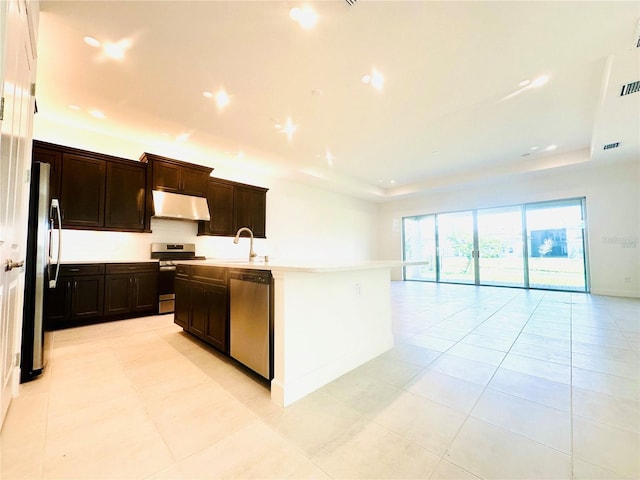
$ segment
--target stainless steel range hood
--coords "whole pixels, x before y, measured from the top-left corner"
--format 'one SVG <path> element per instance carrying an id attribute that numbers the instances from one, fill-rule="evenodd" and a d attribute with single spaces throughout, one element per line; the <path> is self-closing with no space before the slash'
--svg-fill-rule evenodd
<path id="1" fill-rule="evenodd" d="M 154 190 L 152 191 L 154 210 L 154 217 L 185 220 L 192 220 L 196 221 L 201 220 L 210 221 L 209 209 L 206 198 L 194 196 L 178 194 L 167 192 Z"/>

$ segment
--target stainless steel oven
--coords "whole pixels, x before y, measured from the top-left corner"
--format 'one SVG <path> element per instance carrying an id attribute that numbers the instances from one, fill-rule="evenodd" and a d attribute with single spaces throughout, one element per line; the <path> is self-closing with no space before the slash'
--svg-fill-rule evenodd
<path id="1" fill-rule="evenodd" d="M 159 300 L 159 314 L 175 312 L 175 286 L 176 264 L 181 260 L 194 260 L 205 259 L 195 255 L 195 244 L 187 243 L 151 243 L 151 258 L 159 260 L 158 290 Z"/>

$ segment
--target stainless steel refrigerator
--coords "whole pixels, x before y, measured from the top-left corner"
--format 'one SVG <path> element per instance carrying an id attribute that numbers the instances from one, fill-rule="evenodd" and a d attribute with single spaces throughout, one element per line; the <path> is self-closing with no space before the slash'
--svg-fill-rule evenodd
<path id="1" fill-rule="evenodd" d="M 50 199 L 50 165 L 46 163 L 34 162 L 31 171 L 26 263 L 21 355 L 21 383 L 31 380 L 41 374 L 46 365 L 48 357 L 49 335 L 45 326 L 46 310 L 46 289 L 55 288 L 59 271 L 61 247 L 61 227 L 59 203 L 57 199 Z M 56 251 L 55 260 L 52 256 L 52 250 Z"/>

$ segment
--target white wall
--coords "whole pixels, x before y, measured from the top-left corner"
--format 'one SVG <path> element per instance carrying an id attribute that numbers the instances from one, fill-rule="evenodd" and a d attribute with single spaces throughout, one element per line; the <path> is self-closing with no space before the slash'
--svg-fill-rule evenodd
<path id="1" fill-rule="evenodd" d="M 376 259 L 377 247 L 377 204 L 281 177 L 258 168 L 239 167 L 213 153 L 209 156 L 201 150 L 191 152 L 183 146 L 181 151 L 163 150 L 161 146 L 145 144 L 143 140 L 122 140 L 97 133 L 52 124 L 41 117 L 35 124 L 35 139 L 136 160 L 145 150 L 185 161 L 214 167 L 214 176 L 269 188 L 267 195 L 267 239 L 257 239 L 254 248 L 258 255 L 269 255 L 273 260 L 316 261 L 355 261 Z M 230 237 L 197 237 L 197 223 L 152 218 L 152 234 L 71 230 L 63 230 L 62 260 L 66 262 L 81 261 L 143 261 L 149 259 L 149 250 L 151 242 L 185 242 L 196 243 L 197 254 L 211 257 L 232 258 L 248 257 L 248 240 L 243 238 L 238 245 L 234 245 Z"/>
<path id="2" fill-rule="evenodd" d="M 380 257 L 400 259 L 402 254 L 401 239 L 401 218 L 405 216 L 479 208 L 586 196 L 588 248 L 590 267 L 591 293 L 632 297 L 640 297 L 640 157 L 623 163 L 595 164 L 591 162 L 523 175 L 506 176 L 478 183 L 470 183 L 438 191 L 434 191 L 382 204 L 380 214 Z M 393 278 L 400 279 L 401 270 L 395 269 Z"/>

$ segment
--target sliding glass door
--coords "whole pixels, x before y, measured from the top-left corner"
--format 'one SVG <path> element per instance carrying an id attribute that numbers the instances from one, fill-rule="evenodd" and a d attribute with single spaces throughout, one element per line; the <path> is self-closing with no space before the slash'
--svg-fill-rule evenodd
<path id="1" fill-rule="evenodd" d="M 423 263 L 421 265 L 405 267 L 405 279 L 410 280 L 437 281 L 435 222 L 435 215 L 425 215 L 416 217 L 407 217 L 403 219 L 404 245 L 404 259 L 408 262 L 414 261 Z"/>
<path id="2" fill-rule="evenodd" d="M 523 287 L 525 283 L 524 270 L 522 213 L 522 206 L 477 210 L 477 226 L 479 249 L 478 259 L 479 269 L 479 283 L 485 285 L 519 286 Z"/>
<path id="3" fill-rule="evenodd" d="M 475 269 L 474 224 L 473 213 L 468 211 L 437 215 L 437 225 L 439 253 L 439 280 L 444 282 L 465 283 L 475 283 Z"/>
<path id="4" fill-rule="evenodd" d="M 512 206 L 408 217 L 403 218 L 403 241 L 404 261 L 422 263 L 418 265 L 405 267 L 405 279 L 488 285 L 579 291 L 588 291 L 585 256 L 584 219 L 584 198 Z"/>
<path id="5" fill-rule="evenodd" d="M 529 287 L 536 288 L 586 291 L 586 277 L 584 256 L 583 211 L 581 199 L 560 201 L 526 205 L 526 216 L 528 255 Z"/>

